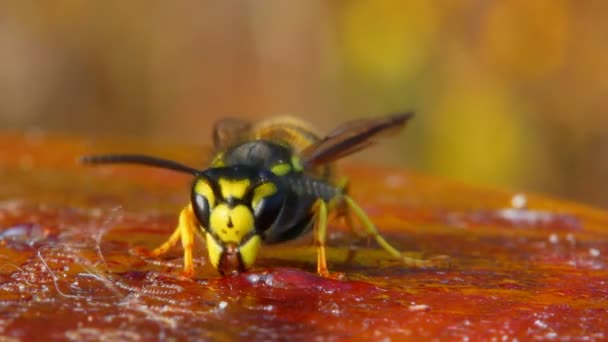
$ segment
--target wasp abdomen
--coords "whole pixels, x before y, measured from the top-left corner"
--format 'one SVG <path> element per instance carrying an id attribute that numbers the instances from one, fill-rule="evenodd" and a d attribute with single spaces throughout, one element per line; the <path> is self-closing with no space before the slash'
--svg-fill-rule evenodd
<path id="1" fill-rule="evenodd" d="M 300 196 L 310 196 L 316 198 L 321 198 L 325 201 L 329 201 L 341 192 L 335 187 L 321 180 L 304 176 L 295 176 L 293 177 L 286 177 L 286 181 L 293 191 Z"/>

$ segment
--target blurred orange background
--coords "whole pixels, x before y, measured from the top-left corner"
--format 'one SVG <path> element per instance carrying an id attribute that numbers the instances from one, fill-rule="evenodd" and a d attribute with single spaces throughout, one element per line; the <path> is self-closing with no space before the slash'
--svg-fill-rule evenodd
<path id="1" fill-rule="evenodd" d="M 384 0 L 338 1 L 182 1 L 176 2 L 59 0 L 46 2 L 7 1 L 0 4 L 0 122 L 3 129 L 96 136 L 128 136 L 170 143 L 207 144 L 210 140 L 210 125 L 219 118 L 233 116 L 256 119 L 282 114 L 294 115 L 308 120 L 325 132 L 347 119 L 413 109 L 418 114 L 403 134 L 355 158 L 371 163 L 401 166 L 426 173 L 482 185 L 543 193 L 608 208 L 607 110 L 608 84 L 608 2 L 551 0 L 475 1 Z"/>

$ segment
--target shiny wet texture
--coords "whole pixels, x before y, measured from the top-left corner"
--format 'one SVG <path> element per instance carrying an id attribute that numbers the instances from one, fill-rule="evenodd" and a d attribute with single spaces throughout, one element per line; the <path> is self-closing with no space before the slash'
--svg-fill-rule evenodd
<path id="1" fill-rule="evenodd" d="M 336 272 L 336 280 L 316 277 L 316 257 L 310 236 L 284 245 L 263 246 L 252 272 L 221 278 L 205 260 L 204 244 L 197 242 L 194 280 L 181 276 L 182 261 L 180 247 L 164 258 L 144 259 L 131 252 L 134 247 L 154 247 L 168 236 L 176 223 L 178 212 L 188 198 L 189 178 L 171 172 L 130 167 L 87 169 L 73 164 L 75 156 L 94 150 L 82 148 L 83 141 L 50 139 L 32 145 L 15 136 L 0 138 L 0 148 L 8 153 L 0 155 L 0 333 L 16 339 L 119 340 L 195 339 L 232 340 L 238 339 L 293 340 L 361 338 L 371 340 L 408 338 L 452 340 L 573 339 L 601 340 L 608 338 L 608 215 L 604 212 L 523 194 L 501 193 L 450 183 L 398 170 L 347 168 L 353 193 L 389 241 L 412 256 L 450 255 L 447 266 L 430 269 L 410 269 L 388 258 L 376 245 L 355 237 L 340 222 L 330 225 L 328 258 L 330 271 Z M 169 156 L 199 158 L 201 151 L 167 149 L 155 154 Z M 95 151 L 116 149 L 109 146 L 96 146 Z"/>
<path id="2" fill-rule="evenodd" d="M 220 274 L 225 275 L 232 275 L 240 273 L 245 271 L 245 267 L 241 261 L 237 246 L 232 243 L 227 243 L 224 248 L 225 248 L 220 258 L 218 270 Z"/>

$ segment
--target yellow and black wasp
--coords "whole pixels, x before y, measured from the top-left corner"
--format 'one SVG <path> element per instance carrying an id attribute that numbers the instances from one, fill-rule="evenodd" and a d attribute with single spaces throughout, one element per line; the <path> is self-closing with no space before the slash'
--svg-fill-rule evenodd
<path id="1" fill-rule="evenodd" d="M 329 276 L 325 251 L 328 213 L 335 212 L 341 215 L 354 214 L 368 235 L 393 257 L 401 259 L 407 266 L 432 266 L 437 259 L 421 260 L 404 256 L 381 236 L 367 215 L 346 192 L 346 183 L 335 180 L 331 163 L 374 144 L 379 137 L 403 128 L 413 113 L 404 113 L 378 118 L 355 120 L 341 125 L 322 139 L 303 123 L 291 118 L 274 119 L 254 124 L 236 119 L 225 119 L 217 122 L 213 130 L 215 155 L 208 170 L 197 169 L 172 161 L 144 155 L 115 154 L 84 156 L 81 161 L 86 164 L 101 164 L 124 163 L 144 165 L 188 173 L 194 176 L 190 201 L 180 213 L 177 227 L 168 240 L 147 255 L 158 256 L 164 254 L 180 240 L 184 251 L 184 273 L 190 276 L 194 274 L 193 259 L 194 234 L 198 233 L 205 238 L 210 262 L 223 275 L 244 272 L 253 266 L 261 244 L 273 244 L 297 238 L 314 228 L 314 238 L 317 249 L 317 273 L 322 276 Z"/>

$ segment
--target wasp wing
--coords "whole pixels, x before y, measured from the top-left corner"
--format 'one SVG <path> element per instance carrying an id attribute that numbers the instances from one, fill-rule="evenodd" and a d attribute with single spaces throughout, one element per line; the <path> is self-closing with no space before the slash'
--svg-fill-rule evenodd
<path id="1" fill-rule="evenodd" d="M 301 120 L 287 116 L 263 120 L 259 122 L 253 123 L 241 119 L 233 118 L 228 118 L 217 121 L 214 126 L 213 131 L 213 140 L 216 151 L 223 150 L 242 142 L 249 140 L 256 140 L 261 139 L 279 142 L 290 146 L 297 152 L 299 152 L 320 140 L 318 136 L 310 126 Z"/>
<path id="2" fill-rule="evenodd" d="M 395 114 L 380 118 L 361 119 L 344 123 L 335 129 L 324 138 L 312 145 L 302 151 L 300 155 L 303 164 L 305 168 L 317 166 L 332 162 L 361 150 L 376 143 L 378 139 L 397 132 L 403 128 L 408 120 L 413 117 L 413 112 Z"/>
<path id="3" fill-rule="evenodd" d="M 269 119 L 256 123 L 253 129 L 253 139 L 264 139 L 279 142 L 292 147 L 295 152 L 298 153 L 315 143 L 317 143 L 320 139 L 314 129 L 305 122 L 293 117 L 285 116 Z"/>
<path id="4" fill-rule="evenodd" d="M 253 125 L 249 122 L 241 119 L 233 118 L 228 118 L 217 121 L 214 125 L 213 130 L 213 140 L 215 151 L 223 150 L 247 139 L 250 137 Z"/>

